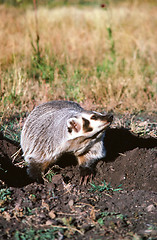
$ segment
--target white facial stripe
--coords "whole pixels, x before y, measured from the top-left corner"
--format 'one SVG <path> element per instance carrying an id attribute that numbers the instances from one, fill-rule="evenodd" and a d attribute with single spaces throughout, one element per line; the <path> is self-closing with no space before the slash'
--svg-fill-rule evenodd
<path id="1" fill-rule="evenodd" d="M 104 114 L 105 113 L 101 113 L 94 111 L 92 111 L 93 113 L 99 115 L 103 116 Z"/>

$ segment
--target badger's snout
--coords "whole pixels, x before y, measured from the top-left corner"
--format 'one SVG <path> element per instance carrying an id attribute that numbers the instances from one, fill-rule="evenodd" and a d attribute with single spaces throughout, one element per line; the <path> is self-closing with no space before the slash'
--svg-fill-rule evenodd
<path id="1" fill-rule="evenodd" d="M 104 116 L 104 120 L 105 120 L 110 123 L 112 123 L 113 119 L 113 115 L 109 113 Z"/>

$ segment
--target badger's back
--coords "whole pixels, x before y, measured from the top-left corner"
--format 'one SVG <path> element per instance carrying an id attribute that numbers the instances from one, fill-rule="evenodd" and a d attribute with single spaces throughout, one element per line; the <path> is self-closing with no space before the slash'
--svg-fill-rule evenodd
<path id="1" fill-rule="evenodd" d="M 37 159 L 37 157 L 39 162 L 43 157 L 43 159 L 48 158 L 46 159 L 53 158 L 56 154 L 55 150 L 59 148 L 58 146 L 60 146 L 66 141 L 67 135 L 66 123 L 68 119 L 72 117 L 76 114 L 80 112 L 84 111 L 79 104 L 73 102 L 65 101 L 50 101 L 52 102 L 45 103 L 38 106 L 30 113 L 25 122 L 21 134 L 21 145 L 26 162 L 31 158 Z M 59 150 L 62 151 L 62 149 Z"/>
<path id="2" fill-rule="evenodd" d="M 51 101 L 43 104 L 40 106 L 46 106 L 47 108 L 60 109 L 66 108 L 73 109 L 79 112 L 84 111 L 84 110 L 78 103 L 71 101 L 58 100 L 54 101 Z"/>
<path id="3" fill-rule="evenodd" d="M 35 117 L 40 116 L 40 115 L 50 111 L 53 112 L 58 110 L 69 109 L 73 110 L 77 112 L 80 112 L 85 111 L 79 104 L 72 101 L 67 101 L 59 100 L 55 100 L 57 101 L 52 101 L 45 103 L 42 104 L 38 106 L 32 111 L 30 116 L 33 117 L 31 116 L 35 115 Z"/>

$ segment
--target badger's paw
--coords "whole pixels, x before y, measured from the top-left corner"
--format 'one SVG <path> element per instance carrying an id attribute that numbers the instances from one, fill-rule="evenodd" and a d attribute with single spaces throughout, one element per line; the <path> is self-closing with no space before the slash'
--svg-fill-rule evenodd
<path id="1" fill-rule="evenodd" d="M 92 182 L 93 178 L 95 175 L 95 170 L 96 169 L 92 168 L 87 167 L 89 168 L 82 166 L 80 166 L 80 185 L 84 185 L 83 186 L 87 185 L 87 183 Z"/>

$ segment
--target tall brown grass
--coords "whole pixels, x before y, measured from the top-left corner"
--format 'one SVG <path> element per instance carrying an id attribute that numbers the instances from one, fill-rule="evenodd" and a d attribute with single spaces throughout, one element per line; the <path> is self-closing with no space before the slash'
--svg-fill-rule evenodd
<path id="1" fill-rule="evenodd" d="M 157 97 L 157 49 L 156 45 L 157 41 L 157 6 L 148 3 L 138 4 L 122 4 L 116 5 L 111 5 L 104 9 L 100 7 L 77 8 L 75 7 L 65 7 L 50 9 L 43 7 L 38 8 L 37 14 L 38 18 L 38 26 L 36 26 L 34 9 L 28 8 L 24 10 L 11 7 L 0 6 L 0 76 L 1 80 L 0 99 L 0 112 L 5 113 L 19 111 L 29 111 L 38 103 L 55 99 L 69 99 L 81 102 L 85 105 L 95 108 L 103 108 L 120 112 L 126 111 L 131 112 L 144 110 L 151 112 L 156 111 Z M 39 66 L 35 56 L 36 53 L 32 46 L 36 47 L 36 28 L 38 28 L 40 38 L 39 43 L 42 64 Z M 37 72 L 35 68 L 39 68 Z"/>

